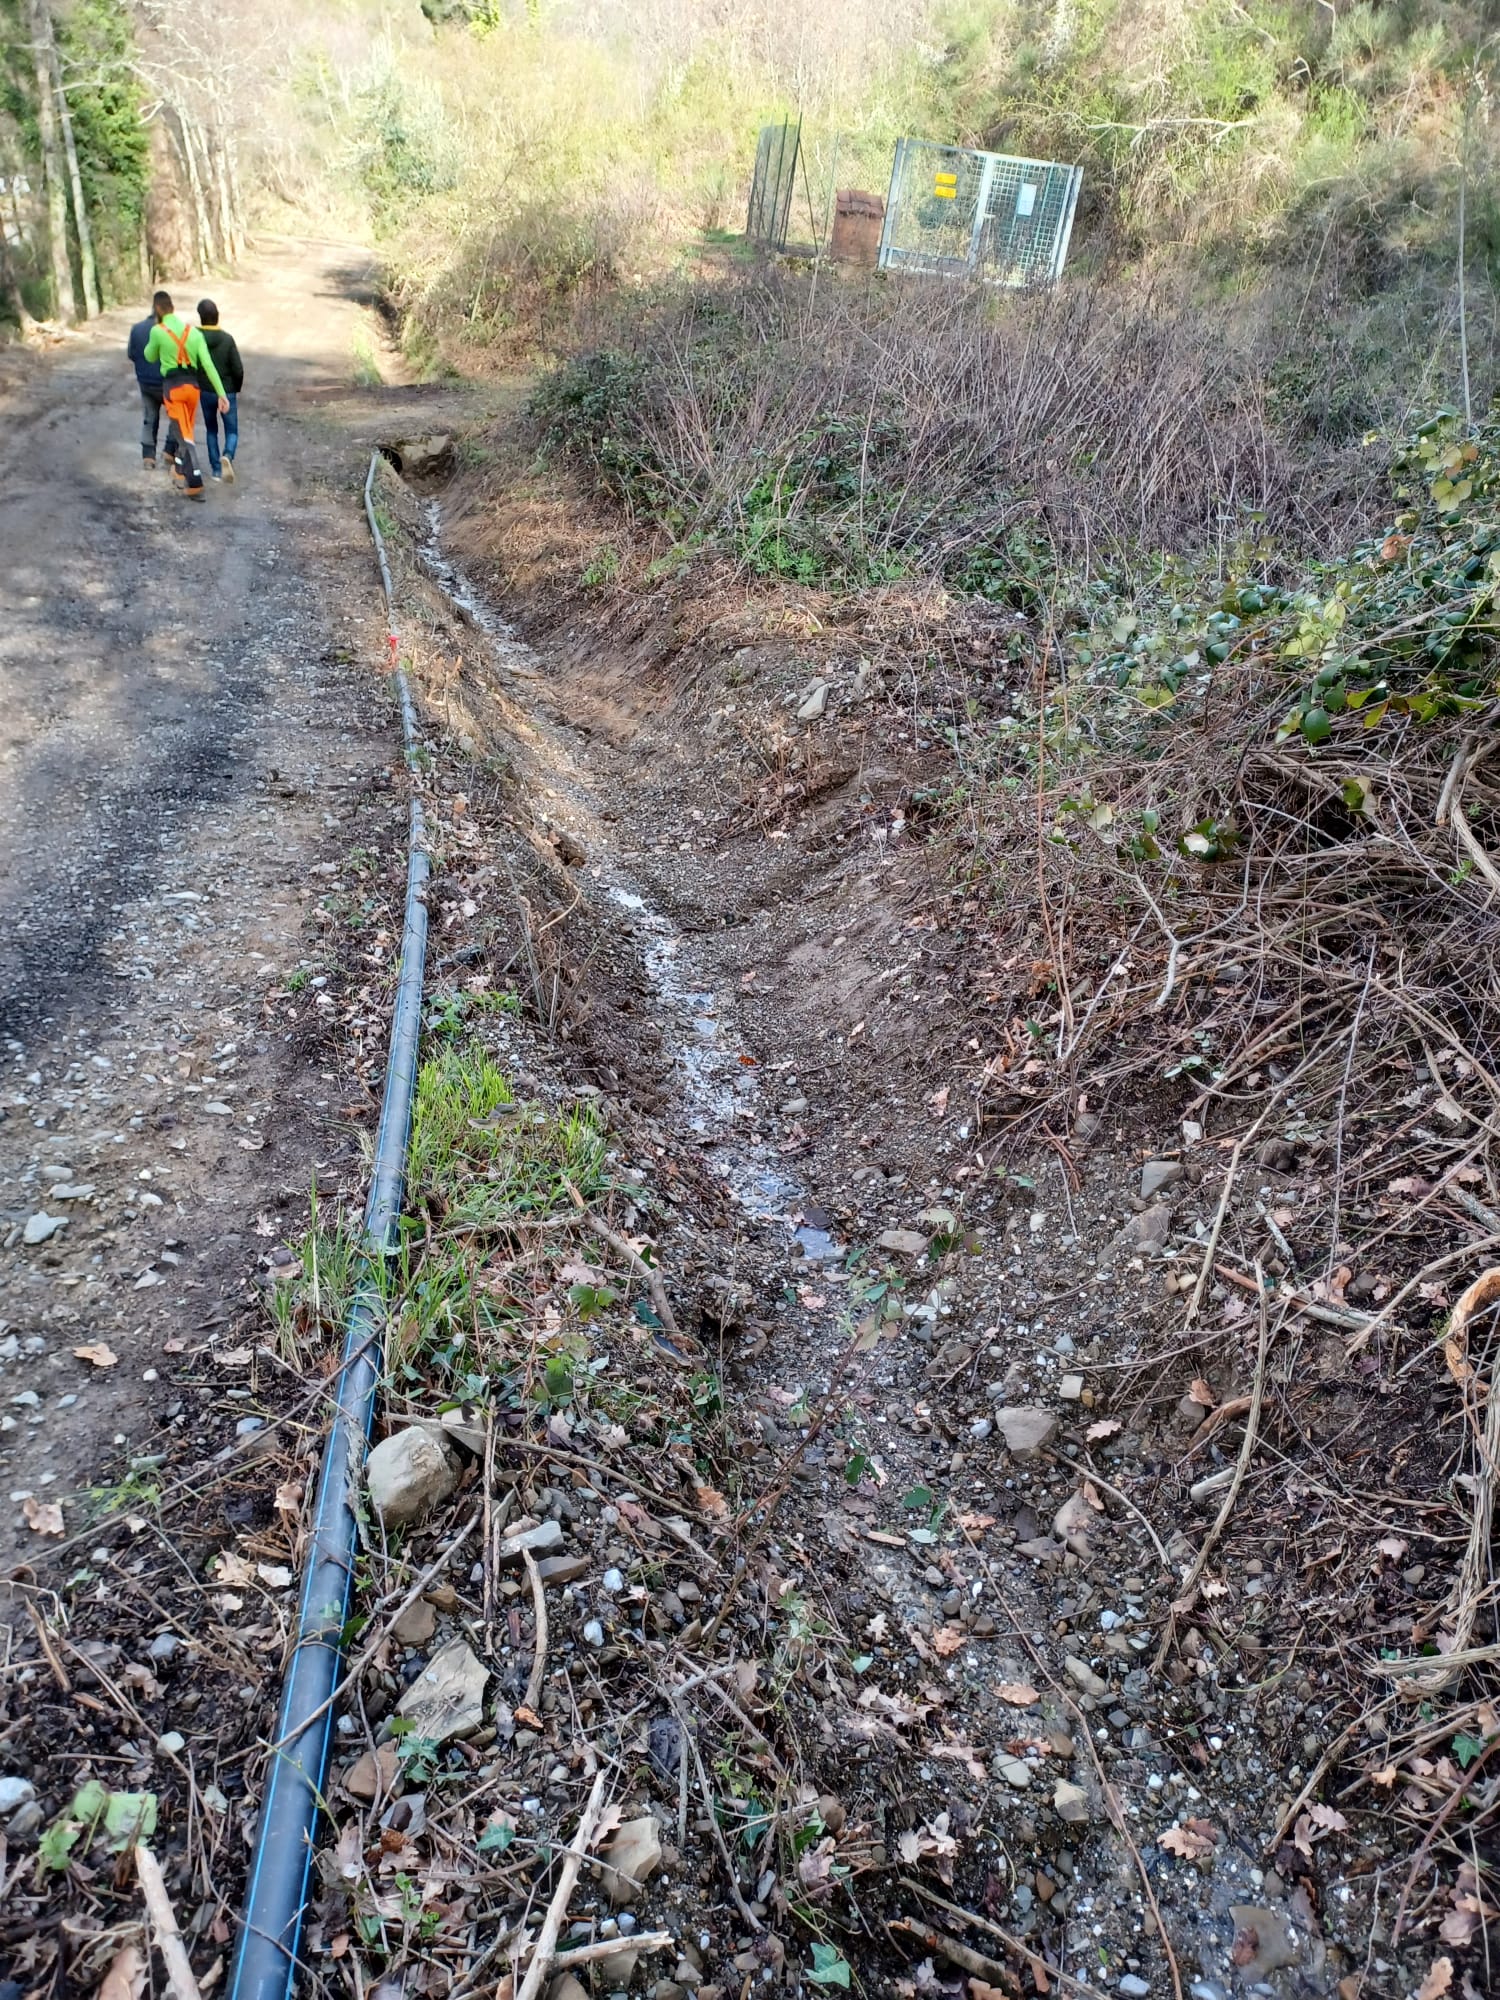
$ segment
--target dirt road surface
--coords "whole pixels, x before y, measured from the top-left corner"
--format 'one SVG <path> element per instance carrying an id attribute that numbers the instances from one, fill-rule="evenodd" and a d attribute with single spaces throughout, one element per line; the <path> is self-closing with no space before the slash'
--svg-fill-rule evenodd
<path id="1" fill-rule="evenodd" d="M 163 1354 L 188 1356 L 230 1313 L 283 1224 L 276 1208 L 338 1181 L 351 1156 L 350 1129 L 316 1055 L 320 979 L 303 930 L 321 859 L 400 825 L 390 789 L 395 714 L 377 671 L 382 633 L 367 541 L 352 491 L 362 465 L 357 428 L 331 451 L 320 440 L 316 413 L 350 390 L 373 334 L 356 253 L 283 244 L 213 292 L 246 357 L 239 481 L 192 506 L 140 464 L 138 395 L 123 350 L 131 313 L 111 314 L 66 348 L 7 377 L 0 461 L 0 827 L 0 1568 L 51 1546 L 49 1504 L 93 1484 L 102 1459 L 191 1414 L 164 1379 Z"/>

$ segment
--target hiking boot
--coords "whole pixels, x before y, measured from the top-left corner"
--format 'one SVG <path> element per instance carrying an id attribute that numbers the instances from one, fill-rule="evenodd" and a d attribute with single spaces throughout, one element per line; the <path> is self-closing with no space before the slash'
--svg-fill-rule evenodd
<path id="1" fill-rule="evenodd" d="M 157 461 L 154 456 L 145 456 L 142 461 L 142 467 L 143 471 L 150 472 L 156 469 Z"/>
<path id="2" fill-rule="evenodd" d="M 225 457 L 222 468 L 222 477 L 226 483 L 235 483 L 236 474 L 233 460 Z"/>

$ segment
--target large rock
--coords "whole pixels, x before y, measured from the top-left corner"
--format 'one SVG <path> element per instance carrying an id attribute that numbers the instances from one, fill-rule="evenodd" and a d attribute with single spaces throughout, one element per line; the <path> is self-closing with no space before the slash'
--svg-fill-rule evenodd
<path id="1" fill-rule="evenodd" d="M 1074 1655 L 1066 1655 L 1063 1662 L 1065 1671 L 1082 1691 L 1096 1699 L 1106 1698 L 1110 1693 L 1109 1684 L 1093 1671 L 1086 1662 Z"/>
<path id="2" fill-rule="evenodd" d="M 1170 1237 L 1173 1215 L 1171 1208 L 1165 1202 L 1158 1202 L 1141 1213 L 1130 1218 L 1117 1233 L 1111 1247 L 1121 1251 L 1152 1251 L 1164 1249 Z"/>
<path id="3" fill-rule="evenodd" d="M 621 1824 L 605 1851 L 601 1863 L 601 1873 L 613 1904 L 618 1907 L 634 1900 L 642 1886 L 660 1865 L 662 1856 L 660 1832 L 655 1817 L 649 1813 Z"/>
<path id="4" fill-rule="evenodd" d="M 412 1734 L 439 1744 L 473 1734 L 483 1722 L 483 1695 L 490 1674 L 466 1643 L 458 1640 L 438 1652 L 401 1698 L 397 1712 L 409 1721 Z"/>
<path id="5" fill-rule="evenodd" d="M 1056 1512 L 1052 1525 L 1052 1534 L 1083 1560 L 1087 1560 L 1091 1553 L 1088 1540 L 1089 1534 L 1100 1518 L 1096 1511 L 1090 1507 L 1081 1489 L 1070 1495 Z"/>
<path id="6" fill-rule="evenodd" d="M 1020 1463 L 1036 1458 L 1056 1434 L 1059 1422 L 1053 1413 L 1032 1405 L 999 1408 L 995 1414 L 995 1422 L 1012 1457 Z"/>
<path id="7" fill-rule="evenodd" d="M 1230 1907 L 1229 1914 L 1236 1927 L 1234 1963 L 1242 1968 L 1242 1976 L 1247 1982 L 1265 1980 L 1274 1972 L 1295 1965 L 1301 1954 L 1297 1939 L 1284 1913 L 1265 1906 L 1235 1905 Z"/>
<path id="8" fill-rule="evenodd" d="M 452 1450 L 428 1428 L 413 1425 L 385 1439 L 370 1452 L 366 1466 L 366 1479 L 372 1507 L 384 1526 L 392 1528 L 418 1521 L 453 1492 L 459 1474 Z"/>
<path id="9" fill-rule="evenodd" d="M 565 1538 L 560 1523 L 548 1519 L 533 1527 L 512 1531 L 503 1538 L 496 1552 L 497 1561 L 504 1566 L 518 1566 L 524 1563 L 524 1554 L 529 1551 L 534 1557 L 555 1556 L 562 1550 Z"/>
<path id="10" fill-rule="evenodd" d="M 413 481 L 441 476 L 450 469 L 453 455 L 453 439 L 446 434 L 436 433 L 426 437 L 403 440 L 398 446 L 403 477 Z"/>
<path id="11" fill-rule="evenodd" d="M 1057 1779 L 1054 1791 L 1053 1806 L 1059 1817 L 1067 1824 L 1082 1824 L 1088 1821 L 1090 1814 L 1088 1794 L 1083 1787 L 1069 1780 Z"/>
<path id="12" fill-rule="evenodd" d="M 877 1240 L 877 1247 L 895 1254 L 914 1258 L 923 1255 L 928 1247 L 930 1238 L 922 1232 L 898 1228 L 889 1228 L 881 1233 Z"/>

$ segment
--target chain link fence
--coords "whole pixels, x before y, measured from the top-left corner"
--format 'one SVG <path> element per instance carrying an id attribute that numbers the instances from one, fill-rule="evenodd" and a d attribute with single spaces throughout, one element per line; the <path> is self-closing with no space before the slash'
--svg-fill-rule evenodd
<path id="1" fill-rule="evenodd" d="M 880 268 L 977 279 L 1010 286 L 1057 282 L 1066 258 L 1082 176 L 1080 167 L 1021 159 L 904 137 L 896 143 L 879 253 Z"/>
<path id="2" fill-rule="evenodd" d="M 861 133 L 806 134 L 799 120 L 761 128 L 745 233 L 750 239 L 775 250 L 852 258 L 884 269 L 963 277 L 1013 287 L 1057 282 L 1065 263 L 1082 177 L 1081 167 L 1021 159 L 910 138 L 891 140 Z"/>
<path id="3" fill-rule="evenodd" d="M 761 128 L 747 216 L 746 238 L 777 250 L 786 248 L 801 154 L 801 119 L 794 125 L 788 120 Z"/>

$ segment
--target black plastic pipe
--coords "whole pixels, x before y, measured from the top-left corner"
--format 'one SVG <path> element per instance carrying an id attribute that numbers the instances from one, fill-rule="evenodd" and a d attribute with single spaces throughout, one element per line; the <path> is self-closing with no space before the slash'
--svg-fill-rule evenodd
<path id="1" fill-rule="evenodd" d="M 293 1988 L 313 1858 L 316 1822 L 324 1794 L 334 1707 L 357 1545 L 357 1497 L 383 1355 L 385 1305 L 379 1270 L 396 1249 L 417 1066 L 427 936 L 425 824 L 420 800 L 414 793 L 410 807 L 408 874 L 401 953 L 384 1096 L 364 1220 L 364 1260 L 359 1290 L 350 1311 L 317 1497 L 313 1536 L 300 1598 L 297 1633 L 283 1692 L 228 2000 L 282 2000 Z M 407 679 L 399 667 L 391 573 L 372 502 L 375 454 L 365 484 L 365 507 L 381 573 L 408 767 L 417 767 L 416 715 Z"/>

